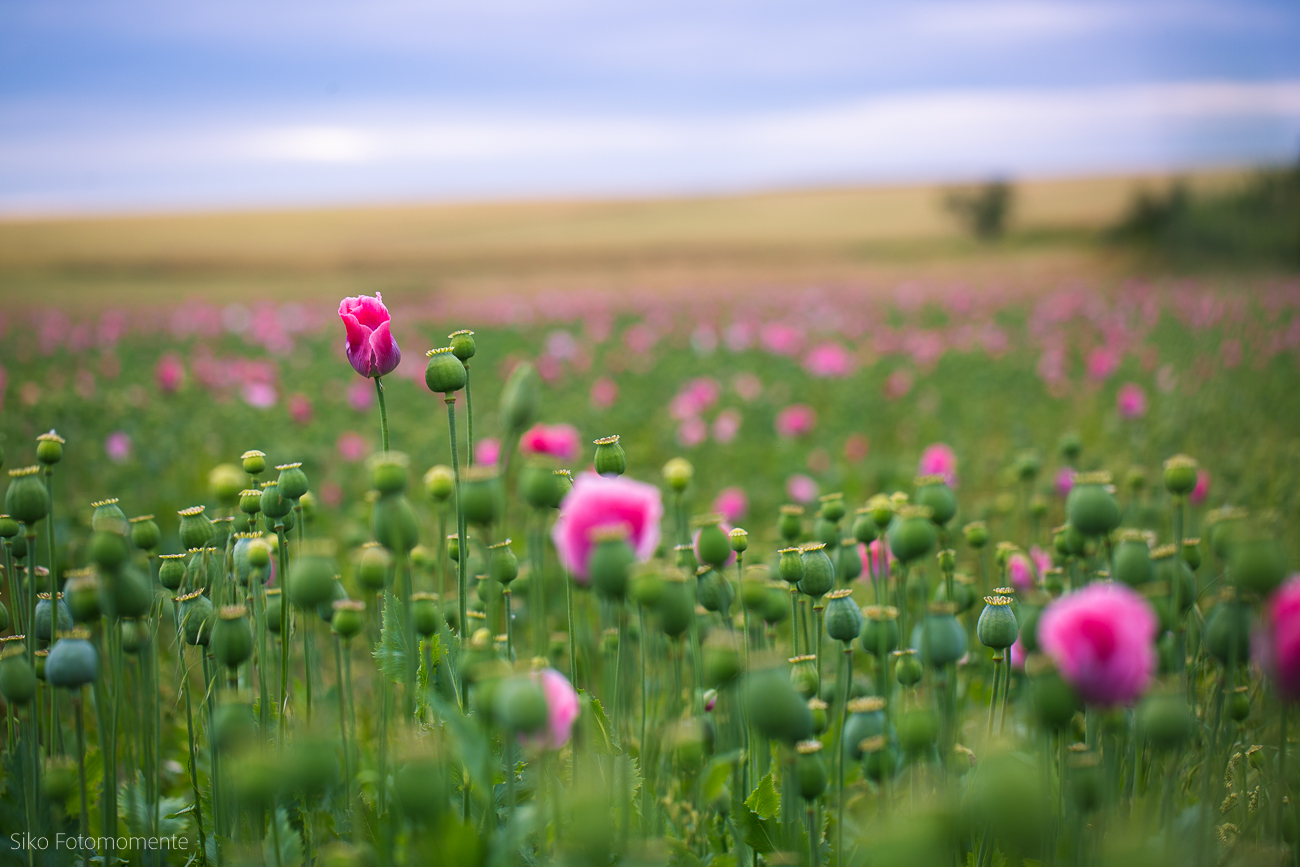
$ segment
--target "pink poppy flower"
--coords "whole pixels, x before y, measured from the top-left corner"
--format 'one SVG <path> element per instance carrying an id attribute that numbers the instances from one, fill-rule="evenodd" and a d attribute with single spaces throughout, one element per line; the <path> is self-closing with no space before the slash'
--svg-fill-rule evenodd
<path id="1" fill-rule="evenodd" d="M 939 475 L 943 477 L 949 486 L 955 488 L 957 484 L 957 457 L 951 447 L 943 443 L 934 443 L 925 448 L 920 459 L 917 472 L 918 476 Z"/>
<path id="2" fill-rule="evenodd" d="M 1197 474 L 1197 481 L 1195 486 L 1188 496 L 1189 502 L 1194 505 L 1199 505 L 1203 503 L 1208 495 L 1210 487 L 1210 475 L 1207 469 L 1201 468 Z"/>
<path id="3" fill-rule="evenodd" d="M 118 431 L 109 434 L 105 441 L 105 451 L 110 460 L 116 463 L 123 463 L 130 458 L 132 451 L 132 440 L 125 432 Z"/>
<path id="4" fill-rule="evenodd" d="M 572 488 L 562 502 L 552 535 L 560 560 L 581 583 L 586 583 L 588 558 L 594 545 L 592 534 L 594 530 L 622 526 L 628 530 L 628 542 L 640 561 L 648 560 L 658 547 L 663 509 L 659 488 L 621 476 L 603 477 L 592 473 L 583 473 L 577 477 Z"/>
<path id="5" fill-rule="evenodd" d="M 563 747 L 570 739 L 573 725 L 580 713 L 580 701 L 576 692 L 568 680 L 556 670 L 548 667 L 532 674 L 533 679 L 540 684 L 548 706 L 548 722 L 545 731 L 530 738 L 526 742 L 542 748 L 557 750 Z"/>
<path id="6" fill-rule="evenodd" d="M 1131 705 L 1149 686 L 1157 661 L 1154 644 L 1159 621 L 1147 600 L 1125 585 L 1107 582 L 1093 584 L 1058 599 L 1043 612 L 1038 629 L 1039 644 L 1055 663 L 1062 676 L 1073 685 L 1085 701 L 1101 706 Z"/>
<path id="7" fill-rule="evenodd" d="M 338 312 L 346 328 L 345 348 L 348 359 L 356 371 L 363 376 L 374 377 L 386 375 L 396 369 L 401 359 L 401 352 L 390 331 L 390 315 L 382 300 L 382 295 L 378 291 L 374 297 L 363 295 L 341 299 Z"/>
<path id="8" fill-rule="evenodd" d="M 864 434 L 854 433 L 847 437 L 843 450 L 845 459 L 851 463 L 858 463 L 866 459 L 869 453 L 870 442 Z"/>
<path id="9" fill-rule="evenodd" d="M 726 521 L 733 525 L 743 519 L 747 512 L 748 506 L 748 501 L 744 490 L 738 487 L 729 487 L 720 492 L 712 504 L 712 510 L 723 515 Z"/>
<path id="10" fill-rule="evenodd" d="M 708 425 L 704 420 L 698 417 L 691 417 L 684 420 L 679 426 L 677 434 L 677 441 L 682 447 L 689 448 L 696 446 L 704 442 L 708 435 Z"/>
<path id="11" fill-rule="evenodd" d="M 1294 575 L 1281 585 L 1267 602 L 1259 628 L 1252 640 L 1252 654 L 1255 660 L 1273 680 L 1282 697 L 1290 702 L 1300 698 L 1300 575 Z"/>
<path id="12" fill-rule="evenodd" d="M 816 425 L 817 416 L 812 408 L 804 404 L 793 404 L 781 410 L 776 419 L 775 426 L 777 434 L 786 438 L 794 438 L 806 435 L 812 431 Z"/>
<path id="13" fill-rule="evenodd" d="M 738 396 L 747 402 L 751 402 L 761 396 L 763 388 L 761 380 L 755 375 L 751 373 L 739 373 L 732 379 L 732 387 Z"/>
<path id="14" fill-rule="evenodd" d="M 714 440 L 724 444 L 729 443 L 738 435 L 741 424 L 741 414 L 732 407 L 721 411 L 714 421 L 712 428 Z"/>
<path id="15" fill-rule="evenodd" d="M 603 377 L 598 379 L 593 383 L 590 395 L 592 404 L 598 408 L 610 408 L 618 398 L 618 388 L 616 383 L 608 377 Z"/>
<path id="16" fill-rule="evenodd" d="M 278 395 L 274 386 L 264 382 L 248 382 L 243 386 L 242 393 L 246 403 L 255 408 L 266 409 L 275 405 L 278 399 Z"/>
<path id="17" fill-rule="evenodd" d="M 369 451 L 369 446 L 364 437 L 354 432 L 346 432 L 341 434 L 336 442 L 336 448 L 341 459 L 347 462 L 356 462 L 362 460 Z"/>
<path id="18" fill-rule="evenodd" d="M 578 430 L 574 426 L 567 424 L 548 425 L 544 424 L 536 424 L 522 435 L 520 441 L 520 450 L 528 454 L 551 456 L 563 462 L 570 462 L 576 460 L 580 454 L 581 442 Z"/>
<path id="19" fill-rule="evenodd" d="M 793 355 L 798 353 L 804 344 L 804 334 L 796 328 L 782 322 L 772 322 L 763 326 L 760 333 L 760 339 L 764 348 L 771 353 L 779 355 Z"/>
<path id="20" fill-rule="evenodd" d="M 359 412 L 369 411 L 376 401 L 376 391 L 371 383 L 356 380 L 351 382 L 347 390 L 347 401 L 350 407 Z"/>
<path id="21" fill-rule="evenodd" d="M 816 346 L 805 356 L 804 363 L 805 369 L 814 376 L 825 378 L 841 378 L 849 376 L 853 371 L 853 358 L 845 348 L 838 343 L 826 342 Z"/>
<path id="22" fill-rule="evenodd" d="M 883 577 L 887 557 L 892 571 L 897 560 L 882 539 L 877 538 L 868 545 L 859 544 L 859 555 L 864 565 L 864 570 L 860 577 L 863 580 L 869 580 L 871 572 L 878 577 Z"/>
<path id="23" fill-rule="evenodd" d="M 1067 497 L 1073 487 L 1075 471 L 1073 467 L 1068 466 L 1064 466 L 1057 472 L 1054 482 L 1054 488 L 1058 496 L 1062 498 Z"/>
<path id="24" fill-rule="evenodd" d="M 1029 555 L 1040 578 L 1047 570 L 1053 568 L 1054 564 L 1051 555 L 1044 549 L 1036 545 L 1031 547 Z"/>
<path id="25" fill-rule="evenodd" d="M 165 393 L 175 393 L 185 382 L 185 368 L 179 356 L 175 353 L 167 353 L 158 361 L 154 371 L 156 384 Z"/>
<path id="26" fill-rule="evenodd" d="M 816 481 L 807 475 L 795 474 L 788 478 L 786 486 L 787 496 L 792 500 L 799 503 L 810 503 L 818 497 L 819 489 Z"/>
<path id="27" fill-rule="evenodd" d="M 1120 365 L 1121 355 L 1118 351 L 1111 347 L 1100 347 L 1089 353 L 1086 363 L 1088 376 L 1100 382 L 1104 381 L 1114 374 Z"/>
<path id="28" fill-rule="evenodd" d="M 289 412 L 292 419 L 299 425 L 305 425 L 310 422 L 313 414 L 313 407 L 311 401 L 305 394 L 300 393 L 296 393 L 290 397 L 288 404 Z"/>
<path id="29" fill-rule="evenodd" d="M 1013 670 L 1023 671 L 1026 657 L 1026 653 L 1019 637 L 1017 637 L 1010 650 L 1010 663 Z"/>
<path id="30" fill-rule="evenodd" d="M 495 438 L 480 439 L 476 444 L 474 456 L 476 464 L 491 466 L 496 465 L 499 460 L 501 448 L 500 440 Z"/>
<path id="31" fill-rule="evenodd" d="M 1018 552 L 1011 555 L 1007 562 L 1007 574 L 1010 584 L 1019 591 L 1026 592 L 1034 588 L 1037 583 L 1037 573 L 1033 561 L 1023 553 Z"/>
<path id="32" fill-rule="evenodd" d="M 1147 411 L 1147 399 L 1144 390 L 1138 385 L 1134 383 L 1126 383 L 1119 390 L 1117 397 L 1117 409 L 1121 417 L 1125 419 L 1135 419 L 1144 416 Z"/>
<path id="33" fill-rule="evenodd" d="M 914 383 L 914 376 L 909 370 L 899 368 L 895 370 L 888 376 L 885 386 L 885 394 L 890 399 L 898 399 L 910 392 Z"/>

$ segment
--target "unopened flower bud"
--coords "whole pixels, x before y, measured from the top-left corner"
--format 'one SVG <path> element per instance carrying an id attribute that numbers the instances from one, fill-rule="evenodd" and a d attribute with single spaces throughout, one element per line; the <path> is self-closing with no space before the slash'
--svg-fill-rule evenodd
<path id="1" fill-rule="evenodd" d="M 688 460 L 682 457 L 674 457 L 663 466 L 663 475 L 670 488 L 674 491 L 680 493 L 686 490 L 693 478 L 694 468 Z"/>
<path id="2" fill-rule="evenodd" d="M 517 433 L 523 431 L 536 419 L 541 395 L 541 387 L 540 378 L 533 364 L 526 362 L 522 362 L 513 369 L 502 390 L 500 401 L 500 414 L 501 424 L 508 433 Z"/>

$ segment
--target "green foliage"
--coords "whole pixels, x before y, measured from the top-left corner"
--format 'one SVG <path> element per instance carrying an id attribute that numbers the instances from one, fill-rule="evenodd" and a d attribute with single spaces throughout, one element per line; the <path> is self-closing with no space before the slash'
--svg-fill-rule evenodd
<path id="1" fill-rule="evenodd" d="M 276 864 L 280 867 L 302 867 L 304 860 L 303 841 L 300 833 L 290 822 L 287 811 L 282 808 L 277 808 L 272 819 L 275 825 L 269 826 L 263 842 L 263 863 Z"/>
<path id="2" fill-rule="evenodd" d="M 380 641 L 374 647 L 373 656 L 382 672 L 394 683 L 403 683 L 406 675 L 407 646 L 403 625 L 403 615 L 401 603 L 393 592 L 385 592 Z"/>
<path id="3" fill-rule="evenodd" d="M 982 241 L 996 240 L 1004 234 L 1014 199 L 1014 189 L 1007 181 L 990 181 L 974 190 L 953 190 L 948 193 L 944 202 L 946 209 L 976 238 Z"/>

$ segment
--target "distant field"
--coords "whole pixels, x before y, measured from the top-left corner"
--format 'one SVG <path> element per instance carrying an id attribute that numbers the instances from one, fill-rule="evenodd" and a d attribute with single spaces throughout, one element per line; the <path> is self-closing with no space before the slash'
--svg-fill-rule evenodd
<path id="1" fill-rule="evenodd" d="M 755 281 L 844 281 L 888 285 L 906 277 L 1038 282 L 1066 275 L 1095 276 L 1118 265 L 1089 242 L 1096 230 L 1119 217 L 1137 187 L 1164 185 L 1165 177 L 1116 177 L 1032 181 L 1017 185 L 1011 238 L 991 249 L 967 240 L 942 205 L 946 188 L 935 185 L 789 191 L 703 198 L 461 204 L 0 222 L 0 291 L 12 306 L 147 303 L 203 294 L 221 298 L 337 296 L 341 290 L 383 290 L 394 294 L 580 288 L 700 289 Z M 1224 171 L 1193 177 L 1196 186 L 1225 185 L 1240 175 Z"/>

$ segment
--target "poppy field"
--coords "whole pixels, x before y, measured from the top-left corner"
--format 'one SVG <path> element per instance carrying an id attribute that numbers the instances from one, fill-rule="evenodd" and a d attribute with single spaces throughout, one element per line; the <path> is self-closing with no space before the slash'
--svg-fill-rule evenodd
<path id="1" fill-rule="evenodd" d="M 928 279 L 877 292 L 849 285 L 762 285 L 716 293 L 365 294 L 290 303 L 204 300 L 107 309 L 15 309 L 0 320 L 0 431 L 7 482 L 1 520 L 0 697 L 3 709 L 0 864 L 263 865 L 758 865 L 1296 864 L 1300 693 L 1300 537 L 1300 281 L 1261 277 L 1066 280 L 1029 289 Z"/>

